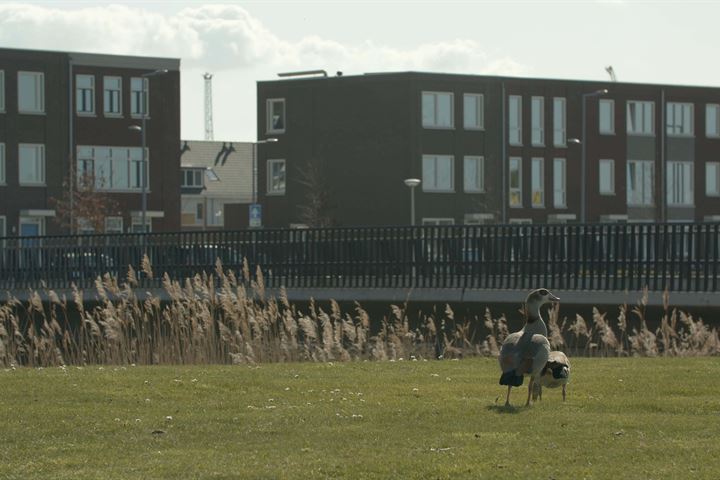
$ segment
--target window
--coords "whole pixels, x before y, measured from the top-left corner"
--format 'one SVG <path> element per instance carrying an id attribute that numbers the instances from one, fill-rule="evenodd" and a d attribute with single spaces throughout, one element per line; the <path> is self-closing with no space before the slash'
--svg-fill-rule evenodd
<path id="1" fill-rule="evenodd" d="M 112 216 L 110 217 L 106 217 L 104 223 L 105 229 L 105 233 L 123 233 L 123 217 Z"/>
<path id="2" fill-rule="evenodd" d="M 206 201 L 207 210 L 206 221 L 206 225 L 211 226 L 224 226 L 224 211 L 225 203 L 221 199 L 209 198 Z"/>
<path id="3" fill-rule="evenodd" d="M 5 144 L 0 142 L 0 185 L 6 184 L 6 172 L 5 151 Z"/>
<path id="4" fill-rule="evenodd" d="M 531 203 L 533 207 L 543 207 L 545 203 L 544 194 L 544 159 L 535 157 L 531 159 L 531 188 L 532 192 Z"/>
<path id="5" fill-rule="evenodd" d="M 267 133 L 283 133 L 285 130 L 285 99 L 268 99 L 266 102 L 267 113 L 266 111 L 267 124 L 266 129 Z"/>
<path id="6" fill-rule="evenodd" d="M 0 69 L 0 112 L 4 112 L 5 110 L 5 92 L 4 71 Z"/>
<path id="7" fill-rule="evenodd" d="M 132 216 L 131 222 L 130 233 L 148 233 L 152 231 L 152 218 L 146 216 L 145 220 L 145 224 L 143 227 L 142 216 Z"/>
<path id="8" fill-rule="evenodd" d="M 508 119 L 508 125 L 509 143 L 512 145 L 522 145 L 522 96 L 511 95 L 509 96 Z"/>
<path id="9" fill-rule="evenodd" d="M 531 98 L 531 144 L 537 146 L 544 146 L 544 98 L 535 96 Z"/>
<path id="10" fill-rule="evenodd" d="M 454 96 L 449 92 L 422 92 L 422 126 L 428 128 L 454 128 L 453 100 Z"/>
<path id="11" fill-rule="evenodd" d="M 44 74 L 40 72 L 24 72 L 22 71 L 18 73 L 18 111 L 21 113 L 44 113 Z"/>
<path id="12" fill-rule="evenodd" d="M 512 207 L 522 207 L 522 172 L 521 157 L 509 157 L 509 205 Z"/>
<path id="13" fill-rule="evenodd" d="M 480 156 L 464 156 L 464 192 L 485 192 L 484 183 L 484 158 Z"/>
<path id="14" fill-rule="evenodd" d="M 270 159 L 267 164 L 267 179 L 268 183 L 267 188 L 267 193 L 274 195 L 281 195 L 285 194 L 286 186 L 286 171 L 285 160 L 279 159 Z"/>
<path id="15" fill-rule="evenodd" d="M 614 115 L 614 100 L 608 99 L 599 99 L 599 134 L 615 134 Z"/>
<path id="16" fill-rule="evenodd" d="M 454 225 L 454 218 L 430 218 L 426 217 L 422 219 L 422 225 L 442 226 L 443 225 Z"/>
<path id="17" fill-rule="evenodd" d="M 202 188 L 204 185 L 204 175 L 205 169 L 192 168 L 183 168 L 182 171 L 182 182 L 181 186 L 188 188 Z"/>
<path id="18" fill-rule="evenodd" d="M 94 81 L 95 79 L 93 75 L 76 75 L 76 112 L 80 114 L 95 114 L 94 101 Z"/>
<path id="19" fill-rule="evenodd" d="M 553 158 L 553 204 L 555 208 L 565 208 L 567 205 L 566 193 L 567 189 L 566 172 L 566 158 Z"/>
<path id="20" fill-rule="evenodd" d="M 103 79 L 104 114 L 107 116 L 122 116 L 122 77 L 106 76 Z"/>
<path id="21" fill-rule="evenodd" d="M 140 77 L 132 77 L 130 83 L 131 87 L 130 92 L 131 108 L 130 112 L 132 116 L 141 116 L 149 114 L 148 105 L 148 98 L 149 94 L 148 89 L 148 79 Z"/>
<path id="22" fill-rule="evenodd" d="M 451 192 L 455 189 L 453 179 L 454 175 L 453 162 L 453 157 L 448 155 L 423 155 L 423 172 L 422 185 L 423 191 Z"/>
<path id="23" fill-rule="evenodd" d="M 630 206 L 653 206 L 653 201 L 654 167 L 653 161 L 648 161 L 628 160 L 627 165 L 627 204 Z"/>
<path id="24" fill-rule="evenodd" d="M 627 133 L 634 135 L 654 135 L 654 102 L 644 101 L 628 101 L 627 106 Z"/>
<path id="25" fill-rule="evenodd" d="M 666 188 L 668 205 L 675 206 L 691 206 L 694 204 L 693 179 L 693 166 L 691 162 L 668 162 L 667 167 L 667 183 Z"/>
<path id="26" fill-rule="evenodd" d="M 484 96 L 481 94 L 464 94 L 463 98 L 464 100 L 464 108 L 463 112 L 464 116 L 464 129 L 484 129 Z"/>
<path id="27" fill-rule="evenodd" d="M 567 128 L 566 109 L 566 99 L 562 97 L 555 97 L 553 100 L 553 145 L 557 147 L 565 147 L 567 139 L 566 126 Z"/>
<path id="28" fill-rule="evenodd" d="M 707 104 L 706 107 L 706 137 L 720 137 L 720 104 Z M 0 103 L 0 110 L 2 109 Z"/>
<path id="29" fill-rule="evenodd" d="M 19 174 L 19 181 L 20 185 L 44 185 L 45 181 L 45 163 L 44 146 L 36 144 L 20 144 L 18 148 Z"/>
<path id="30" fill-rule="evenodd" d="M 599 193 L 602 195 L 614 195 L 615 191 L 614 170 L 614 160 L 610 159 L 599 159 Z"/>
<path id="31" fill-rule="evenodd" d="M 145 175 L 142 174 L 142 149 L 135 147 L 78 146 L 77 163 L 78 184 L 82 185 L 88 182 L 94 182 L 94 188 L 103 191 L 133 191 L 142 189 L 143 176 L 147 176 L 149 161 L 149 157 L 146 158 Z"/>
<path id="32" fill-rule="evenodd" d="M 666 106 L 666 132 L 668 135 L 681 136 L 692 136 L 694 131 L 693 124 L 693 116 L 694 106 L 690 103 L 680 103 L 668 102 Z"/>
<path id="33" fill-rule="evenodd" d="M 30 216 L 19 216 L 19 236 L 40 236 L 44 234 L 44 228 L 45 224 L 44 217 Z"/>
<path id="34" fill-rule="evenodd" d="M 78 231 L 77 233 L 82 235 L 85 234 L 91 234 L 96 233 L 94 226 L 88 219 L 81 217 L 77 218 L 78 227 Z"/>
<path id="35" fill-rule="evenodd" d="M 204 199 L 182 197 L 181 202 L 181 224 L 184 226 L 202 226 L 203 224 L 205 205 Z"/>
<path id="36" fill-rule="evenodd" d="M 720 162 L 707 162 L 706 165 L 706 196 L 720 196 Z"/>

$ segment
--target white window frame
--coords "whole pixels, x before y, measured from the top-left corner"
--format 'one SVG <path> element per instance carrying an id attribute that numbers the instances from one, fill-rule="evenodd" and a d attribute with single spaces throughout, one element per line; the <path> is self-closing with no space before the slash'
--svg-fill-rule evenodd
<path id="1" fill-rule="evenodd" d="M 18 145 L 18 182 L 20 186 L 45 186 L 46 178 L 46 171 L 45 148 L 43 144 L 36 144 L 22 143 Z M 35 169 L 39 173 L 39 178 L 31 181 L 22 181 L 22 157 L 21 150 L 25 148 L 31 148 L 35 149 L 37 153 Z"/>
<path id="2" fill-rule="evenodd" d="M 454 129 L 454 93 L 441 91 L 423 91 L 421 94 L 421 116 L 423 128 L 444 129 Z M 449 101 L 449 124 L 440 120 L 438 105 L 440 104 L 439 99 L 442 97 L 448 97 Z M 432 102 L 432 112 L 426 112 L 426 108 L 429 104 L 430 99 Z"/>
<path id="3" fill-rule="evenodd" d="M 130 77 L 130 111 L 131 117 L 136 118 L 149 117 L 149 79 L 145 77 Z M 141 89 L 137 89 L 137 84 L 139 80 L 141 84 Z"/>
<path id="4" fill-rule="evenodd" d="M 463 175 L 464 191 L 468 193 L 485 193 L 485 185 L 484 156 L 464 156 L 463 165 Z M 469 174 L 474 163 L 474 170 L 475 174 L 473 179 Z"/>
<path id="5" fill-rule="evenodd" d="M 0 70 L 0 113 L 5 113 L 5 79 L 4 70 Z"/>
<path id="6" fill-rule="evenodd" d="M 465 93 L 463 96 L 463 115 L 464 129 L 469 130 L 484 130 L 484 95 L 475 93 Z M 474 118 L 468 118 L 468 101 L 471 101 L 474 100 L 475 108 L 475 113 Z"/>
<path id="7" fill-rule="evenodd" d="M 455 225 L 455 219 L 448 217 L 423 217 L 421 221 L 421 225 L 439 226 L 448 225 Z"/>
<path id="8" fill-rule="evenodd" d="M 536 146 L 545 146 L 544 138 L 545 136 L 544 121 L 544 97 L 538 96 L 531 96 L 531 145 Z"/>
<path id="9" fill-rule="evenodd" d="M 626 131 L 628 135 L 639 136 L 655 136 L 655 102 L 651 101 L 627 100 L 626 112 L 627 126 Z"/>
<path id="10" fill-rule="evenodd" d="M 0 142 L 0 185 L 6 185 L 6 166 L 5 143 Z"/>
<path id="11" fill-rule="evenodd" d="M 522 157 L 509 157 L 508 162 L 508 188 L 509 196 L 508 200 L 510 208 L 522 208 L 523 203 L 522 198 Z M 513 164 L 517 167 L 518 175 L 518 182 L 517 186 L 513 186 L 512 178 Z M 513 202 L 514 198 L 516 198 L 518 202 Z M 515 193 L 516 197 L 512 197 Z"/>
<path id="12" fill-rule="evenodd" d="M 511 145 L 518 146 L 522 146 L 522 96 L 518 95 L 508 95 L 508 143 Z"/>
<path id="13" fill-rule="evenodd" d="M 267 195 L 285 195 L 287 186 L 287 167 L 285 159 L 267 159 Z M 275 177 L 273 170 L 276 165 L 280 167 L 284 173 L 283 172 L 283 177 L 281 184 L 274 185 Z"/>
<path id="14" fill-rule="evenodd" d="M 627 206 L 647 207 L 655 204 L 654 196 L 655 184 L 655 168 L 654 161 L 644 160 L 627 160 Z M 630 183 L 633 181 L 631 173 L 631 165 L 635 165 L 636 173 L 639 167 L 642 171 L 640 177 L 645 183 L 638 188 L 632 189 Z M 635 199 L 631 199 L 631 195 L 633 191 L 639 191 L 640 201 L 634 201 Z M 650 177 L 649 181 L 644 179 L 648 170 L 650 173 Z M 649 192 L 644 188 L 649 185 Z"/>
<path id="15" fill-rule="evenodd" d="M 133 215 L 131 218 L 131 224 L 128 233 L 152 233 L 152 217 L 146 216 L 145 221 L 145 227 L 143 230 L 143 224 L 141 215 Z"/>
<path id="16" fill-rule="evenodd" d="M 24 114 L 45 114 L 45 107 L 44 76 L 44 72 L 26 71 L 18 71 L 17 75 L 18 85 L 17 83 L 18 112 Z M 23 88 L 23 84 L 22 77 L 34 78 L 32 87 L 34 88 L 33 96 L 35 97 L 35 105 L 30 108 L 24 108 L 21 101 L 21 91 Z"/>
<path id="17" fill-rule="evenodd" d="M 615 164 L 614 159 L 600 159 L 598 165 L 598 187 L 600 195 L 615 195 Z M 610 185 L 605 185 L 603 181 L 603 166 L 609 167 L 609 175 L 607 179 Z"/>
<path id="18" fill-rule="evenodd" d="M 75 93 L 76 113 L 79 115 L 84 115 L 91 116 L 95 114 L 95 76 L 91 74 L 75 74 Z M 85 86 L 81 86 L 81 80 L 84 81 L 89 80 L 89 87 Z"/>
<path id="19" fill-rule="evenodd" d="M 278 134 L 286 131 L 287 112 L 286 107 L 286 103 L 285 98 L 270 98 L 266 100 L 266 133 Z M 282 127 L 280 128 L 275 127 L 273 120 L 273 113 L 275 104 L 282 104 Z"/>
<path id="20" fill-rule="evenodd" d="M 694 104 L 690 103 L 674 102 L 667 102 L 666 107 L 666 132 L 668 136 L 679 137 L 690 137 L 694 136 Z"/>
<path id="21" fill-rule="evenodd" d="M 553 146 L 558 147 L 567 147 L 567 103 L 565 97 L 553 97 Z"/>
<path id="22" fill-rule="evenodd" d="M 204 186 L 205 168 L 194 168 L 186 167 L 181 169 L 181 188 L 203 188 Z M 190 183 L 187 179 L 191 179 Z"/>
<path id="23" fill-rule="evenodd" d="M 454 170 L 455 157 L 451 155 L 423 155 L 422 160 L 422 170 L 423 174 L 422 183 L 422 192 L 447 193 L 451 193 L 455 191 L 454 184 Z M 443 185 L 439 185 L 438 178 L 439 167 L 445 167 L 441 164 L 449 163 L 450 169 L 449 175 L 450 183 L 449 187 Z M 432 171 L 430 168 L 432 165 Z"/>
<path id="24" fill-rule="evenodd" d="M 711 197 L 720 197 L 720 162 L 706 162 L 705 176 L 706 180 L 705 183 L 705 190 L 706 196 Z M 714 182 L 714 191 L 712 188 Z"/>
<path id="25" fill-rule="evenodd" d="M 720 104 L 706 104 L 706 137 L 711 138 L 720 138 Z M 711 130 L 711 125 L 714 121 L 715 130 Z"/>
<path id="26" fill-rule="evenodd" d="M 613 99 L 599 99 L 598 108 L 598 112 L 599 134 L 604 135 L 615 135 L 615 103 Z M 604 118 L 603 112 L 606 111 L 606 118 Z"/>
<path id="27" fill-rule="evenodd" d="M 553 206 L 556 208 L 567 208 L 567 163 L 566 158 L 561 157 L 553 158 Z"/>
<path id="28" fill-rule="evenodd" d="M 670 161 L 667 163 L 666 194 L 667 203 L 669 206 L 690 207 L 694 205 L 694 170 L 692 162 L 686 162 Z"/>
<path id="29" fill-rule="evenodd" d="M 109 216 L 104 218 L 104 233 L 123 233 L 124 229 L 124 224 L 122 216 Z M 119 228 L 113 228 L 112 222 L 119 224 Z"/>
<path id="30" fill-rule="evenodd" d="M 545 208 L 545 184 L 544 157 L 531 157 L 531 206 L 534 208 Z"/>
<path id="31" fill-rule="evenodd" d="M 85 173 L 92 173 L 95 183 L 94 188 L 99 191 L 120 192 L 137 192 L 142 190 L 143 175 L 142 168 L 142 149 L 138 147 L 126 147 L 78 145 L 76 152 L 78 181 L 80 181 Z M 149 169 L 150 161 L 149 150 L 146 148 L 144 175 L 146 182 L 149 180 Z M 102 174 L 105 170 L 109 173 L 109 177 Z M 127 180 L 121 184 L 119 179 Z M 146 183 L 147 187 L 151 184 Z"/>
<path id="32" fill-rule="evenodd" d="M 103 112 L 105 117 L 123 117 L 122 92 L 123 80 L 121 76 L 103 76 Z M 113 102 L 114 92 L 117 96 L 116 101 L 117 111 L 114 111 L 109 108 Z M 114 88 L 108 84 L 111 81 L 119 81 L 119 89 Z"/>

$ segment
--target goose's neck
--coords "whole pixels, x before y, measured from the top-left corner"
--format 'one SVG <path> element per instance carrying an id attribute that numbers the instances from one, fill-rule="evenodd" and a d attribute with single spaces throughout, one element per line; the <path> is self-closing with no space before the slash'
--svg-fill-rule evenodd
<path id="1" fill-rule="evenodd" d="M 545 322 L 542 317 L 539 306 L 535 305 L 528 305 L 527 315 L 528 315 L 527 321 L 524 329 L 526 333 L 535 334 L 540 334 L 547 337 L 547 327 Z"/>

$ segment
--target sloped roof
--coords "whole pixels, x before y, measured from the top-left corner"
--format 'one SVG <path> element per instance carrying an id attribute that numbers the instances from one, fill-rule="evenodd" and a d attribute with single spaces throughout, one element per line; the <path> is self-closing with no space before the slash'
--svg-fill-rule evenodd
<path id="1" fill-rule="evenodd" d="M 199 167 L 212 169 L 220 181 L 211 181 L 206 174 L 205 181 L 205 188 L 198 196 L 229 199 L 235 200 L 239 203 L 246 203 L 251 200 L 252 190 L 252 166 L 253 142 L 194 141 L 181 141 L 181 167 Z"/>

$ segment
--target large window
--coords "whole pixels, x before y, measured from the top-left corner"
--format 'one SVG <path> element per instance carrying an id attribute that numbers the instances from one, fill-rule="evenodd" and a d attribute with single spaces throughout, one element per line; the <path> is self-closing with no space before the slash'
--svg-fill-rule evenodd
<path id="1" fill-rule="evenodd" d="M 666 108 L 666 132 L 668 135 L 679 136 L 692 136 L 694 131 L 693 124 L 693 104 L 689 103 L 682 103 L 668 102 Z"/>
<path id="2" fill-rule="evenodd" d="M 599 193 L 603 195 L 613 195 L 615 192 L 615 181 L 614 176 L 615 172 L 613 159 L 599 159 Z"/>
<path id="3" fill-rule="evenodd" d="M 202 188 L 204 185 L 204 175 L 205 169 L 199 168 L 182 168 L 182 181 L 181 186 L 188 188 Z"/>
<path id="4" fill-rule="evenodd" d="M 706 137 L 720 137 L 720 104 L 706 104 Z"/>
<path id="5" fill-rule="evenodd" d="M 115 216 L 105 217 L 104 225 L 105 229 L 105 233 L 123 233 L 123 217 Z"/>
<path id="6" fill-rule="evenodd" d="M 4 71 L 0 69 L 0 112 L 4 112 L 5 110 L 5 88 Z"/>
<path id="7" fill-rule="evenodd" d="M 104 112 L 106 116 L 122 116 L 122 78 L 114 76 L 105 76 L 103 79 L 103 90 Z"/>
<path id="8" fill-rule="evenodd" d="M 566 146 L 567 140 L 567 135 L 566 128 L 567 130 L 566 107 L 566 99 L 562 97 L 555 97 L 553 100 L 553 145 L 557 147 L 562 147 Z"/>
<path id="9" fill-rule="evenodd" d="M 453 128 L 454 124 L 453 101 L 454 95 L 449 92 L 422 92 L 422 126 L 428 128 Z"/>
<path id="10" fill-rule="evenodd" d="M 463 100 L 464 129 L 484 129 L 484 96 L 481 94 L 464 94 Z"/>
<path id="11" fill-rule="evenodd" d="M 653 206 L 654 167 L 653 161 L 628 160 L 627 165 L 627 204 L 630 206 Z"/>
<path id="12" fill-rule="evenodd" d="M 423 191 L 448 192 L 452 192 L 454 189 L 453 177 L 454 179 L 453 157 L 448 155 L 423 155 L 423 172 L 422 185 Z"/>
<path id="13" fill-rule="evenodd" d="M 522 145 L 522 96 L 510 95 L 508 99 L 508 127 L 509 143 L 512 145 Z"/>
<path id="14" fill-rule="evenodd" d="M 565 208 L 567 205 L 566 158 L 553 158 L 553 204 L 555 208 Z"/>
<path id="15" fill-rule="evenodd" d="M 654 102 L 648 101 L 627 101 L 627 133 L 633 135 L 654 135 Z"/>
<path id="16" fill-rule="evenodd" d="M 706 196 L 720 196 L 720 162 L 707 162 L 706 165 Z"/>
<path id="17" fill-rule="evenodd" d="M 206 206 L 207 210 L 206 215 L 206 224 L 209 226 L 224 226 L 224 213 L 225 201 L 221 199 L 213 198 L 206 198 Z"/>
<path id="18" fill-rule="evenodd" d="M 522 207 L 522 163 L 520 157 L 509 157 L 509 205 L 512 207 Z"/>
<path id="19" fill-rule="evenodd" d="M 285 160 L 281 159 L 272 159 L 267 161 L 267 179 L 268 183 L 267 188 L 267 193 L 271 195 L 280 195 L 285 194 L 286 186 L 286 171 Z"/>
<path id="20" fill-rule="evenodd" d="M 0 185 L 6 184 L 6 171 L 5 150 L 5 144 L 0 142 Z"/>
<path id="21" fill-rule="evenodd" d="M 44 146 L 40 144 L 20 144 L 18 148 L 19 172 L 19 185 L 45 185 L 45 155 Z"/>
<path id="22" fill-rule="evenodd" d="M 544 146 L 544 98 L 542 97 L 533 96 L 531 99 L 531 143 L 535 146 Z"/>
<path id="23" fill-rule="evenodd" d="M 81 186 L 85 182 L 94 181 L 94 188 L 98 190 L 115 191 L 134 191 L 141 190 L 144 182 L 146 182 L 150 157 L 146 158 L 145 172 L 143 176 L 142 159 L 142 149 L 131 147 L 83 146 L 79 146 L 77 155 L 78 169 L 78 182 Z"/>
<path id="24" fill-rule="evenodd" d="M 480 156 L 464 156 L 464 191 L 475 193 L 485 191 L 484 184 L 484 158 Z"/>
<path id="25" fill-rule="evenodd" d="M 285 132 L 286 124 L 285 99 L 273 98 L 275 99 L 267 99 L 266 104 L 266 133 L 281 133 Z"/>
<path id="26" fill-rule="evenodd" d="M 18 73 L 18 111 L 21 113 L 44 113 L 44 74 L 40 72 L 26 72 L 22 71 Z"/>
<path id="27" fill-rule="evenodd" d="M 614 114 L 614 100 L 610 99 L 599 99 L 599 133 L 602 134 L 610 135 L 615 133 Z"/>
<path id="28" fill-rule="evenodd" d="M 136 116 L 149 115 L 148 103 L 149 97 L 148 92 L 149 82 L 147 78 L 139 77 L 131 77 L 130 86 L 131 115 Z"/>
<path id="29" fill-rule="evenodd" d="M 693 171 L 693 166 L 691 162 L 668 162 L 667 167 L 667 183 L 666 188 L 668 205 L 675 206 L 691 206 L 694 204 Z"/>
<path id="30" fill-rule="evenodd" d="M 531 160 L 531 189 L 532 193 L 531 200 L 532 207 L 542 207 L 545 205 L 544 188 L 544 158 L 534 157 Z"/>
<path id="31" fill-rule="evenodd" d="M 95 86 L 95 77 L 92 75 L 80 75 L 76 75 L 76 112 L 80 114 L 94 114 L 95 112 L 94 100 Z"/>

